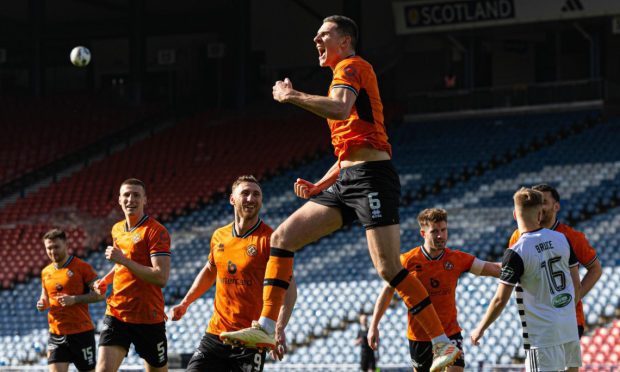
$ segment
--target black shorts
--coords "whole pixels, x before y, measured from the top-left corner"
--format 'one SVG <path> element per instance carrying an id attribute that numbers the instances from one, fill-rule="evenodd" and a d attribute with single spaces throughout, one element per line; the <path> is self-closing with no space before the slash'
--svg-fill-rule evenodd
<path id="1" fill-rule="evenodd" d="M 164 322 L 153 324 L 139 324 L 127 323 L 106 314 L 103 321 L 103 329 L 100 336 L 99 346 L 121 346 L 128 350 L 133 342 L 136 351 L 140 357 L 153 367 L 162 367 L 166 365 L 168 361 L 167 352 L 167 342 L 165 326 Z"/>
<path id="2" fill-rule="evenodd" d="M 415 341 L 409 340 L 410 355 L 412 363 L 417 372 L 428 372 L 432 364 L 432 360 L 433 356 L 432 351 L 432 343 L 429 341 Z M 460 332 L 449 337 L 450 341 L 461 350 L 461 356 L 455 361 L 454 366 L 465 367 L 462 343 L 463 338 Z"/>
<path id="3" fill-rule="evenodd" d="M 85 371 L 94 369 L 96 365 L 96 351 L 94 331 L 89 331 L 68 335 L 59 335 L 50 333 L 48 340 L 48 364 L 63 363 L 73 363 L 78 370 Z"/>
<path id="4" fill-rule="evenodd" d="M 337 181 L 331 186 L 310 200 L 316 203 L 330 207 L 337 207 L 342 211 L 343 225 L 347 225 L 357 219 L 367 229 L 382 226 L 394 225 L 399 223 L 399 206 L 401 190 L 400 179 L 390 159 L 383 161 L 372 161 L 341 169 Z"/>
<path id="5" fill-rule="evenodd" d="M 578 334 L 580 339 L 581 339 L 584 333 L 584 326 L 578 325 Z"/>
<path id="6" fill-rule="evenodd" d="M 374 371 L 376 368 L 376 360 L 374 352 L 372 349 L 363 349 L 361 355 L 361 369 L 364 371 L 368 371 L 369 369 Z"/>
<path id="7" fill-rule="evenodd" d="M 190 371 L 199 372 L 203 371 L 218 372 L 262 372 L 264 366 L 266 351 L 259 352 L 257 349 L 233 348 L 229 345 L 224 345 L 216 334 L 205 333 L 188 364 L 186 371 Z"/>

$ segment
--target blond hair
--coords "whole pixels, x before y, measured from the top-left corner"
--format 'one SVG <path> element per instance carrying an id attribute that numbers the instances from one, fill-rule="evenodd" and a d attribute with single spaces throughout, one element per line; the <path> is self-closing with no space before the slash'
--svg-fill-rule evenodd
<path id="1" fill-rule="evenodd" d="M 543 203 L 543 196 L 542 192 L 529 188 L 521 187 L 513 196 L 515 209 L 519 210 L 524 212 L 537 210 L 542 207 Z"/>

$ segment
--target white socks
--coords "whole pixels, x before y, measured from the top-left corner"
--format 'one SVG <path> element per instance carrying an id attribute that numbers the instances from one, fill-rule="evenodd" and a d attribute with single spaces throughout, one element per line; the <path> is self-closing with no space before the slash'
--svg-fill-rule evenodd
<path id="1" fill-rule="evenodd" d="M 434 345 L 437 343 L 441 342 L 450 343 L 450 339 L 447 337 L 445 333 L 432 339 L 432 344 Z"/>
<path id="2" fill-rule="evenodd" d="M 261 316 L 258 321 L 258 322 L 263 329 L 269 334 L 273 334 L 275 333 L 275 329 L 276 323 L 275 321 L 269 318 Z"/>

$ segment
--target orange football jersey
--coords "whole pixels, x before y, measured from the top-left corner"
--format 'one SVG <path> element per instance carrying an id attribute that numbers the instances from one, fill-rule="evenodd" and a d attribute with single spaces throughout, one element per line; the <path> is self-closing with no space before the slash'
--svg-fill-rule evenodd
<path id="1" fill-rule="evenodd" d="M 578 231 L 567 225 L 557 221 L 550 229 L 560 232 L 564 234 L 569 242 L 580 264 L 587 268 L 598 258 L 596 251 L 589 243 L 584 233 Z M 578 325 L 583 326 L 585 325 L 585 320 L 582 301 L 581 300 L 577 303 L 576 312 Z M 511 236 L 509 243 L 509 247 L 512 247 L 519 239 L 521 234 L 517 228 Z"/>
<path id="2" fill-rule="evenodd" d="M 384 123 L 383 108 L 378 87 L 377 78 L 371 65 L 359 56 L 351 56 L 339 62 L 334 69 L 332 81 L 329 88 L 329 93 L 334 89 L 347 89 L 353 92 L 357 97 L 348 118 L 344 120 L 338 120 L 328 119 L 328 124 L 330 128 L 332 143 L 335 150 L 335 154 L 339 160 L 345 159 L 348 152 L 352 147 L 369 146 L 388 152 L 391 157 L 391 146 L 388 142 Z"/>
<path id="3" fill-rule="evenodd" d="M 213 235 L 211 241 L 209 259 L 210 264 L 217 268 L 216 290 L 215 294 L 213 315 L 208 325 L 207 332 L 218 335 L 226 331 L 234 331 L 245 328 L 250 327 L 252 321 L 260 317 L 263 301 L 263 282 L 267 265 L 270 255 L 270 237 L 273 229 L 259 219 L 256 225 L 242 236 L 238 236 L 232 223 L 216 230 Z"/>
<path id="4" fill-rule="evenodd" d="M 444 328 L 446 335 L 451 336 L 462 331 L 457 321 L 457 309 L 455 295 L 459 277 L 464 272 L 469 271 L 475 259 L 473 255 L 457 250 L 446 248 L 442 254 L 433 259 L 429 254 L 420 246 L 400 255 L 401 262 L 406 269 L 419 280 L 428 292 L 431 300 Z M 407 337 L 414 341 L 431 341 L 423 328 L 410 312 L 408 315 L 408 328 Z"/>
<path id="5" fill-rule="evenodd" d="M 163 293 L 160 287 L 142 280 L 133 274 L 127 267 L 116 264 L 115 269 L 112 293 L 107 301 L 106 314 L 128 323 L 149 324 L 161 323 L 165 321 Z M 128 229 L 125 220 L 116 223 L 112 229 L 112 238 L 117 247 L 122 250 L 123 254 L 130 259 L 144 266 L 152 266 L 151 257 L 158 256 L 170 256 L 170 237 L 166 228 L 154 219 L 146 215 L 132 228 Z"/>
<path id="6" fill-rule="evenodd" d="M 48 314 L 49 332 L 60 335 L 66 335 L 84 332 L 95 329 L 89 313 L 88 304 L 84 303 L 63 307 L 58 303 L 57 296 L 61 294 L 72 295 L 81 295 L 90 292 L 89 284 L 97 278 L 97 274 L 89 264 L 74 256 L 69 256 L 67 262 L 57 270 L 53 263 L 45 267 L 41 272 L 42 285 L 48 295 L 50 308 Z"/>

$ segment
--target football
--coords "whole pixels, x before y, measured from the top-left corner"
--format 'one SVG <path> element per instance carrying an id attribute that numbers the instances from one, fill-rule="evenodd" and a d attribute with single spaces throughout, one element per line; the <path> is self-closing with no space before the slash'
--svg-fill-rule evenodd
<path id="1" fill-rule="evenodd" d="M 83 46 L 75 46 L 71 51 L 70 56 L 70 60 L 72 64 L 78 67 L 83 67 L 89 64 L 91 57 L 91 53 L 89 49 Z"/>

